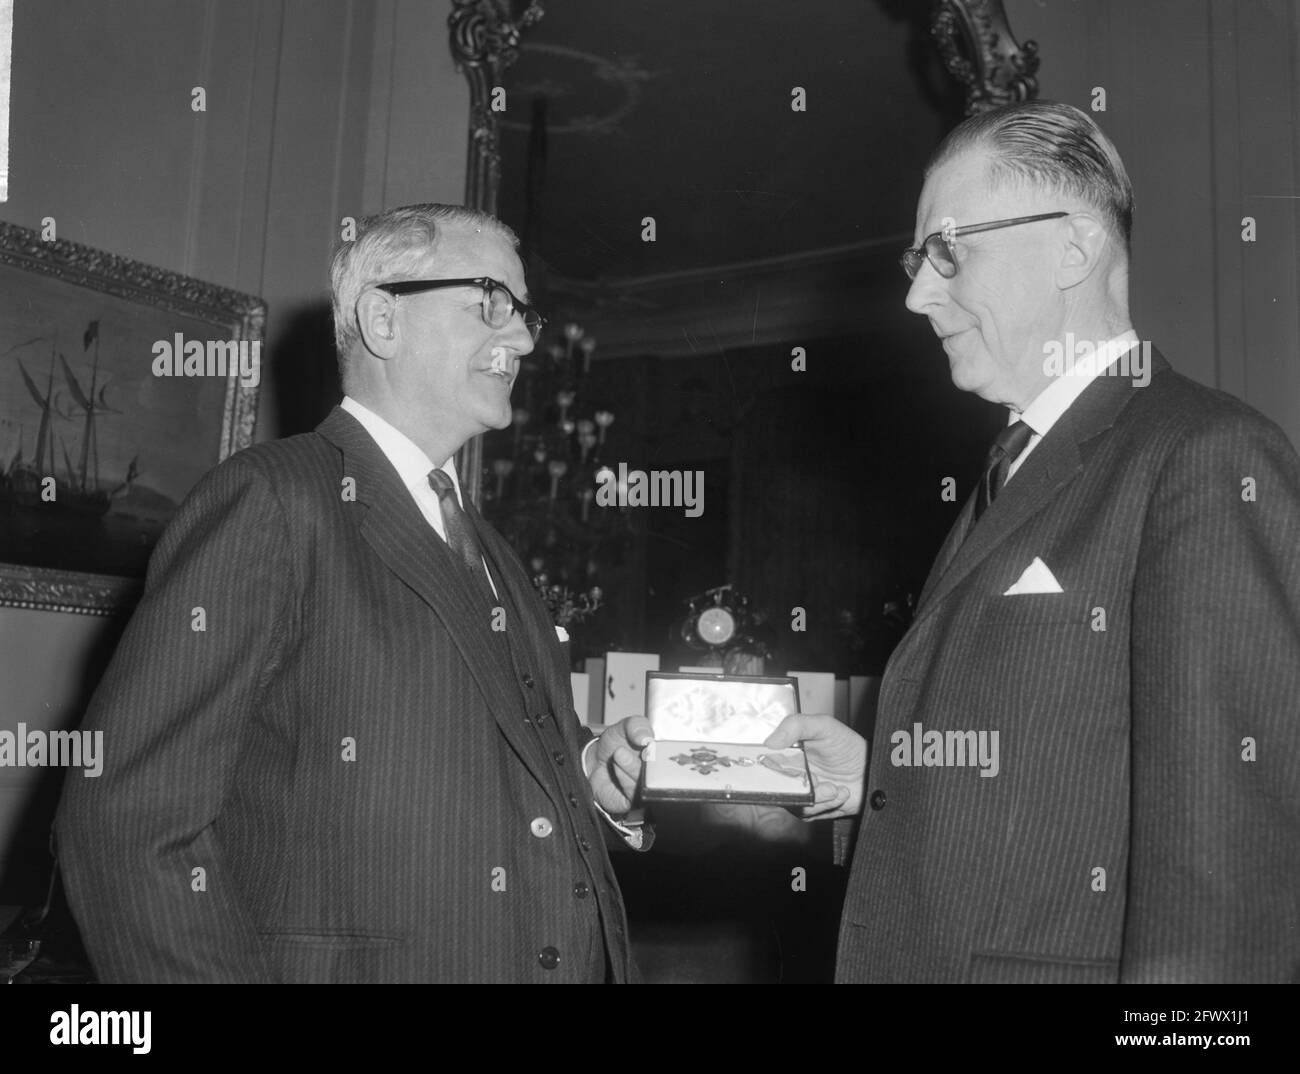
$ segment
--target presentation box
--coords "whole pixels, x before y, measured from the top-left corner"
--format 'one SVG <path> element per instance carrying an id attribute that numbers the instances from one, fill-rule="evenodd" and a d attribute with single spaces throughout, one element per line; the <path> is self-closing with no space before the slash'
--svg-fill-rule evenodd
<path id="1" fill-rule="evenodd" d="M 814 795 L 806 754 L 800 745 L 778 751 L 761 745 L 786 716 L 799 711 L 798 692 L 794 679 L 649 672 L 645 683 L 646 712 L 656 739 L 644 753 L 643 796 L 648 801 L 699 801 L 791 805 L 813 803 Z"/>

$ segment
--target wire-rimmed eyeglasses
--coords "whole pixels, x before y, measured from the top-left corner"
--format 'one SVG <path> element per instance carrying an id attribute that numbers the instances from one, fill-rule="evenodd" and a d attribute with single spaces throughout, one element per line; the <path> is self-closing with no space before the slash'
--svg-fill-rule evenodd
<path id="1" fill-rule="evenodd" d="M 926 236 L 921 246 L 905 250 L 900 257 L 900 262 L 909 279 L 915 279 L 926 259 L 942 277 L 950 279 L 956 275 L 958 263 L 950 241 L 958 236 L 1010 227 L 1033 222 L 1069 216 L 1068 212 L 1061 211 L 1050 213 L 998 220 L 978 224 L 946 228 Z"/>

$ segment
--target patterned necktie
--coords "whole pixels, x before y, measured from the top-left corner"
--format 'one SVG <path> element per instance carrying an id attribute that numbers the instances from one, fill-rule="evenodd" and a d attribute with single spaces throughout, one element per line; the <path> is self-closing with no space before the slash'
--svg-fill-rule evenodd
<path id="1" fill-rule="evenodd" d="M 482 549 L 472 524 L 461 507 L 451 477 L 442 469 L 434 469 L 428 476 L 429 485 L 438 494 L 447 544 L 473 577 L 477 588 L 492 604 L 497 603 L 486 574 Z"/>
<path id="2" fill-rule="evenodd" d="M 1022 421 L 1017 421 L 1000 431 L 986 457 L 985 467 L 977 493 L 973 522 L 977 522 L 997 496 L 1006 481 L 1010 466 L 1022 452 L 1034 434 L 1032 429 Z"/>

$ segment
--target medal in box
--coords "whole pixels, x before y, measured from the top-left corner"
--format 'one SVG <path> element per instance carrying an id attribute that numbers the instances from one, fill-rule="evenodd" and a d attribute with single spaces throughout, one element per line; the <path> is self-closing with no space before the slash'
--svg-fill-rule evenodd
<path id="1" fill-rule="evenodd" d="M 646 713 L 656 738 L 644 755 L 643 797 L 647 800 L 683 800 L 788 805 L 813 803 L 814 795 L 805 752 L 800 746 L 777 750 L 762 745 L 785 717 L 799 711 L 797 684 L 793 678 L 776 678 L 648 672 L 646 680 Z"/>

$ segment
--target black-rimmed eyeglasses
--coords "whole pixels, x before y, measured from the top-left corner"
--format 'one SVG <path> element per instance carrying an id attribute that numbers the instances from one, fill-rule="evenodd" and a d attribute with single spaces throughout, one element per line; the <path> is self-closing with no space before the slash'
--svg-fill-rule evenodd
<path id="1" fill-rule="evenodd" d="M 900 262 L 909 279 L 915 279 L 926 258 L 942 278 L 953 278 L 957 271 L 957 263 L 951 240 L 959 236 L 1010 227 L 1028 223 L 1068 216 L 1066 211 L 1055 212 L 993 221 L 978 224 L 947 228 L 927 236 L 920 247 L 905 250 L 900 258 Z"/>
<path id="2" fill-rule="evenodd" d="M 504 283 L 489 277 L 425 280 L 408 280 L 376 284 L 372 286 L 396 296 L 452 287 L 476 286 L 482 289 L 482 301 L 481 310 L 484 323 L 495 329 L 505 328 L 515 312 L 519 312 L 535 343 L 547 321 L 537 310 L 517 298 Z"/>

